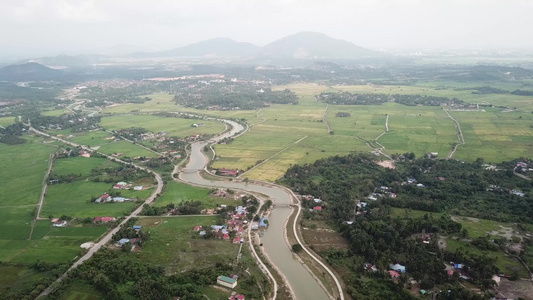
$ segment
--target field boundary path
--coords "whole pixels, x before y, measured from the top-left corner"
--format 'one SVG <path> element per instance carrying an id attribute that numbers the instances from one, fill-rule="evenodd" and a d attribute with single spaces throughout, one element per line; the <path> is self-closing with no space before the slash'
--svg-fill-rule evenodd
<path id="1" fill-rule="evenodd" d="M 382 133 L 377 137 L 376 137 L 374 141 L 382 148 L 382 150 L 386 148 L 382 145 L 382 144 L 378 142 L 379 137 L 380 138 L 387 133 L 388 133 L 389 129 L 388 123 L 389 121 L 389 115 L 387 114 L 385 122 L 385 131 Z"/>
<path id="2" fill-rule="evenodd" d="M 283 149 L 272 155 L 267 158 L 260 163 L 256 165 L 248 170 L 236 177 L 239 178 L 240 178 L 245 174 L 260 166 L 272 158 L 280 154 L 289 148 L 297 144 L 301 141 L 308 137 L 309 136 L 305 136 L 300 139 L 289 145 Z"/>
<path id="3" fill-rule="evenodd" d="M 144 204 L 151 204 L 162 190 L 163 186 L 163 180 L 159 174 L 147 168 L 128 162 L 123 161 L 114 157 L 103 153 L 97 152 L 102 155 L 113 161 L 124 164 L 133 166 L 138 169 L 145 171 L 153 175 L 157 181 L 157 187 L 148 199 L 146 199 L 144 203 L 134 210 L 130 215 L 126 216 L 120 224 L 106 233 L 87 253 L 80 258 L 64 273 L 58 278 L 37 297 L 37 299 L 47 295 L 52 292 L 56 285 L 65 279 L 70 271 L 76 268 L 95 254 L 99 249 L 110 241 L 113 235 L 117 233 L 122 226 L 133 217 L 135 217 L 142 211 Z M 38 134 L 64 143 L 76 147 L 80 147 L 87 151 L 94 151 L 84 146 L 52 136 L 51 135 L 38 130 L 30 126 L 29 131 L 32 131 Z"/>
<path id="4" fill-rule="evenodd" d="M 327 115 L 329 108 L 329 104 L 327 104 L 325 111 L 323 115 L 322 121 L 326 124 L 328 133 L 332 133 L 330 132 L 332 131 L 330 126 L 328 122 L 327 121 Z"/>
<path id="5" fill-rule="evenodd" d="M 458 138 L 460 143 L 455 145 L 451 150 L 447 157 L 449 159 L 451 159 L 459 146 L 461 145 L 465 145 L 464 137 L 460 126 L 459 122 L 455 119 L 449 114 L 448 110 L 444 110 L 444 111 L 447 115 L 455 124 L 455 128 L 457 129 L 458 133 Z"/>
<path id="6" fill-rule="evenodd" d="M 42 188 L 37 210 L 35 217 L 32 223 L 30 234 L 28 239 L 31 240 L 36 222 L 38 221 L 36 220 L 44 220 L 40 216 L 45 196 L 48 186 L 47 181 L 50 173 L 53 167 L 54 157 L 55 159 L 54 154 L 50 154 L 49 159 L 50 160 L 48 168 L 43 179 Z"/>

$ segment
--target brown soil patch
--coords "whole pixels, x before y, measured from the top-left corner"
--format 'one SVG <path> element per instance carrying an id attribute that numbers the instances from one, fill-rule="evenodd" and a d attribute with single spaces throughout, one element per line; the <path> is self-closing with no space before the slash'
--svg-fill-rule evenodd
<path id="1" fill-rule="evenodd" d="M 502 297 L 510 299 L 514 299 L 521 298 L 528 300 L 533 300 L 533 282 L 521 280 L 513 281 L 507 280 L 509 279 L 501 278 L 500 285 L 495 288 L 495 291 L 497 291 L 497 297 Z"/>
<path id="2" fill-rule="evenodd" d="M 375 163 L 383 167 L 391 169 L 395 169 L 395 165 L 394 160 L 387 160 L 383 161 L 378 161 Z"/>
<path id="3" fill-rule="evenodd" d="M 305 241 L 315 252 L 319 252 L 327 250 L 332 247 L 339 249 L 346 249 L 348 246 L 348 242 L 338 233 L 336 231 L 324 229 L 314 229 L 302 228 L 302 234 Z"/>

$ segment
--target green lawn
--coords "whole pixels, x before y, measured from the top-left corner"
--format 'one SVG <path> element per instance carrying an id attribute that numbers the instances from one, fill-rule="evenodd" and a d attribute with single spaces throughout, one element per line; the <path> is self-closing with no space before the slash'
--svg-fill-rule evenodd
<path id="1" fill-rule="evenodd" d="M 213 197 L 209 195 L 211 189 L 196 187 L 192 186 L 178 182 L 169 182 L 163 195 L 159 198 L 157 200 L 154 205 L 159 206 L 163 206 L 171 203 L 176 204 L 185 201 L 201 201 L 203 204 L 203 208 L 214 208 L 221 204 L 232 205 L 237 206 L 242 204 L 240 200 L 235 200 L 225 199 L 217 197 Z"/>
<path id="2" fill-rule="evenodd" d="M 469 244 L 470 243 L 458 240 L 447 239 L 447 250 L 451 252 L 458 250 L 475 254 L 484 254 L 488 256 L 496 259 L 495 265 L 499 268 L 502 273 L 511 275 L 515 270 L 518 271 L 520 278 L 528 278 L 529 276 L 527 271 L 520 262 L 511 258 L 507 256 L 501 251 L 482 251 Z"/>
<path id="3" fill-rule="evenodd" d="M 503 112 L 500 110 L 490 110 L 485 113 L 450 112 L 461 125 L 466 144 L 459 147 L 456 153 L 455 157 L 459 159 L 472 160 L 482 157 L 488 162 L 495 162 L 495 163 L 520 157 L 530 157 L 533 153 L 533 114 L 529 113 L 511 112 Z"/>
<path id="4" fill-rule="evenodd" d="M 0 173 L 0 196 L 0 206 L 10 206 L 34 204 L 38 203 L 40 194 L 42 187 L 42 182 L 49 163 L 49 155 L 58 150 L 56 147 L 42 143 L 42 139 L 24 135 L 28 142 L 20 145 L 7 145 L 0 142 L 0 155 L 2 159 L 2 170 Z"/>
<path id="5" fill-rule="evenodd" d="M 122 115 L 118 116 L 102 117 L 101 126 L 109 130 L 124 129 L 134 127 L 141 127 L 153 132 L 157 132 L 166 131 L 168 136 L 184 137 L 199 134 L 214 134 L 221 133 L 225 127 L 222 123 L 215 121 L 178 118 L 173 118 L 145 115 Z M 192 127 L 192 123 L 203 123 L 203 127 Z"/>
<path id="6" fill-rule="evenodd" d="M 58 159 L 54 161 L 53 173 L 59 175 L 76 174 L 80 174 L 84 176 L 89 175 L 92 169 L 97 168 L 106 168 L 115 167 L 120 164 L 110 161 L 109 159 L 92 157 L 89 158 L 78 156 L 77 157 Z"/>
<path id="7" fill-rule="evenodd" d="M 54 110 L 50 110 L 41 112 L 42 115 L 47 116 L 60 116 L 66 113 L 72 113 L 69 110 L 65 109 L 58 109 Z"/>
<path id="8" fill-rule="evenodd" d="M 127 141 L 119 141 L 115 142 L 109 143 L 103 145 L 98 151 L 107 154 L 123 153 L 123 156 L 136 157 L 144 156 L 147 157 L 156 157 L 157 154 L 140 147 L 131 143 Z"/>
<path id="9" fill-rule="evenodd" d="M 164 266 L 169 273 L 180 272 L 187 269 L 214 266 L 217 262 L 230 263 L 235 260 L 239 246 L 233 244 L 229 241 L 224 241 L 220 239 L 204 239 L 198 237 L 198 233 L 193 231 L 194 226 L 199 225 L 206 227 L 216 224 L 217 216 L 207 216 L 205 217 L 178 217 L 164 218 L 152 217 L 140 219 L 137 223 L 143 226 L 143 230 L 149 230 L 151 239 L 149 242 L 145 243 L 140 253 L 136 254 L 131 254 L 132 259 L 136 259 L 153 264 Z"/>
<path id="10" fill-rule="evenodd" d="M 6 127 L 12 124 L 14 124 L 16 119 L 19 119 L 16 117 L 0 117 L 0 126 Z"/>
<path id="11" fill-rule="evenodd" d="M 50 185 L 44 203 L 41 215 L 45 217 L 51 215 L 58 217 L 65 215 L 78 218 L 102 216 L 112 216 L 117 217 L 122 216 L 130 212 L 137 204 L 133 202 L 115 203 L 107 203 L 95 204 L 90 201 L 92 196 L 99 196 L 107 192 L 112 188 L 112 184 L 90 182 L 88 181 L 78 181 L 71 183 Z"/>

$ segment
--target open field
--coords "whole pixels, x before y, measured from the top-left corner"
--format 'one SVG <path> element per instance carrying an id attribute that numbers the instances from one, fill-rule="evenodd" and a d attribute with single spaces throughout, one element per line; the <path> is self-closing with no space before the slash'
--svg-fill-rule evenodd
<path id="1" fill-rule="evenodd" d="M 75 136 L 71 138 L 66 138 L 67 140 L 83 145 L 89 146 L 90 147 L 101 146 L 114 142 L 109 140 L 105 140 L 106 137 L 110 137 L 111 135 L 110 134 L 103 131 L 97 130 L 99 131 L 95 131 L 72 134 Z"/>
<path id="2" fill-rule="evenodd" d="M 6 240 L 0 239 L 0 261 L 13 262 L 18 262 L 27 264 L 32 263 L 40 259 L 47 262 L 54 263 L 60 263 L 69 262 L 79 254 L 81 249 L 80 246 L 83 242 L 94 241 L 106 231 L 108 227 L 76 227 L 52 228 L 50 220 L 37 221 L 35 232 L 32 240 L 25 240 L 18 239 Z"/>
<path id="3" fill-rule="evenodd" d="M 519 261 L 507 256 L 501 250 L 495 251 L 483 251 L 478 249 L 474 247 L 468 243 L 459 240 L 447 239 L 447 250 L 451 252 L 458 250 L 465 252 L 469 252 L 475 254 L 480 254 L 482 253 L 488 256 L 496 259 L 495 265 L 499 268 L 502 273 L 507 274 L 512 274 L 516 270 L 521 278 L 528 278 L 529 276 L 527 271 Z"/>
<path id="4" fill-rule="evenodd" d="M 228 241 L 224 241 L 220 239 L 208 239 L 200 238 L 197 232 L 193 232 L 193 226 L 200 225 L 206 227 L 217 224 L 217 216 L 207 216 L 205 217 L 174 217 L 170 218 L 152 217 L 139 219 L 138 224 L 143 226 L 143 230 L 149 230 L 151 235 L 150 242 L 145 243 L 140 253 L 131 258 L 136 259 L 153 264 L 164 266 L 168 273 L 178 272 L 195 267 L 200 268 L 212 266 L 217 262 L 230 263 L 235 260 L 238 251 L 239 245 L 235 245 Z"/>
<path id="5" fill-rule="evenodd" d="M 0 206 L 7 206 L 36 204 L 38 203 L 42 185 L 43 178 L 48 167 L 50 153 L 57 151 L 56 147 L 42 143 L 42 139 L 24 135 L 28 142 L 20 145 L 7 145 L 0 142 L 0 152 L 2 155 L 2 172 L 0 172 L 0 180 L 2 183 L 0 186 Z"/>
<path id="6" fill-rule="evenodd" d="M 152 132 L 156 132 L 166 131 L 168 136 L 185 137 L 197 134 L 216 134 L 221 132 L 225 129 L 224 125 L 217 121 L 177 118 L 163 117 L 147 115 L 121 115 L 119 116 L 103 117 L 100 125 L 108 130 L 124 129 L 134 127 L 142 127 Z M 204 125 L 200 127 L 191 127 L 195 123 L 203 123 Z"/>
<path id="7" fill-rule="evenodd" d="M 15 123 L 15 118 L 17 117 L 0 117 L 0 126 L 6 127 L 10 125 Z"/>
<path id="8" fill-rule="evenodd" d="M 56 110 L 49 110 L 41 112 L 42 115 L 47 116 L 61 116 L 63 114 L 68 113 L 72 113 L 69 110 L 65 109 L 58 109 Z"/>
<path id="9" fill-rule="evenodd" d="M 508 240 L 512 234 L 518 236 L 521 234 L 515 230 L 513 224 L 481 219 L 456 216 L 452 216 L 453 220 L 460 223 L 463 228 L 467 230 L 469 239 L 490 235 L 493 238 L 506 237 Z M 517 270 L 522 278 L 527 278 L 528 274 L 526 270 L 519 261 L 507 256 L 502 250 L 494 251 L 488 251 L 480 250 L 466 241 L 462 241 L 459 237 L 447 237 L 447 250 L 453 252 L 458 249 L 475 254 L 479 254 L 483 253 L 495 258 L 497 260 L 495 264 L 503 273 L 512 274 L 514 270 Z M 433 213 L 417 210 L 409 210 L 393 208 L 392 215 L 404 218 L 422 218 L 426 214 L 430 215 L 434 218 L 439 218 L 444 214 L 440 213 Z"/>
<path id="10" fill-rule="evenodd" d="M 92 157 L 89 158 L 78 156 L 77 157 L 58 159 L 55 160 L 53 170 L 54 173 L 59 175 L 74 174 L 89 175 L 92 169 L 97 168 L 106 168 L 115 167 L 120 164 L 110 161 L 109 159 Z"/>
<path id="11" fill-rule="evenodd" d="M 103 145 L 98 151 L 107 154 L 123 153 L 123 156 L 136 157 L 142 156 L 149 157 L 156 157 L 157 154 L 142 148 L 127 141 L 119 141 L 115 142 L 109 143 Z"/>
<path id="12" fill-rule="evenodd" d="M 471 90 L 456 91 L 454 88 L 469 87 L 478 87 L 483 85 L 479 83 L 463 84 L 452 82 L 445 88 L 442 87 L 442 83 L 435 82 L 433 83 L 427 83 L 420 86 L 403 86 L 381 85 L 367 85 L 345 86 L 333 86 L 332 89 L 339 91 L 346 91 L 354 93 L 399 94 L 415 94 L 454 98 L 455 97 L 466 102 L 474 104 L 491 104 L 497 106 L 505 106 L 511 108 L 515 107 L 530 112 L 533 108 L 533 97 L 513 95 L 511 94 L 473 94 Z M 497 87 L 504 89 L 511 90 L 520 87 L 501 85 Z M 493 86 L 493 83 L 488 83 L 484 85 Z"/>
<path id="13" fill-rule="evenodd" d="M 533 153 L 533 114 L 521 112 L 504 112 L 500 110 L 489 110 L 485 113 L 449 112 L 461 125 L 466 144 L 459 147 L 455 157 L 461 159 L 473 161 L 479 157 L 483 158 L 488 162 L 499 162 L 521 157 L 530 157 Z"/>
<path id="14" fill-rule="evenodd" d="M 290 165 L 308 163 L 327 156 L 348 154 L 354 151 L 367 151 L 371 150 L 356 137 L 374 141 L 385 129 L 385 117 L 389 116 L 389 132 L 378 139 L 388 154 L 412 152 L 419 156 L 429 152 L 438 152 L 440 157 L 445 157 L 458 139 L 454 124 L 441 107 L 429 107 L 407 106 L 391 103 L 378 106 L 348 106 L 330 105 L 326 116 L 326 120 L 334 134 L 330 135 L 322 118 L 326 110 L 326 104 L 316 101 L 314 96 L 324 91 L 345 91 L 365 93 L 413 94 L 454 97 L 473 103 L 488 103 L 519 108 L 519 112 L 505 112 L 501 109 L 486 108 L 487 112 L 450 112 L 457 118 L 463 129 L 466 145 L 459 147 L 454 157 L 467 160 L 474 160 L 479 157 L 496 162 L 530 155 L 533 151 L 533 121 L 530 113 L 533 108 L 533 98 L 506 94 L 473 94 L 471 90 L 456 91 L 455 88 L 476 87 L 481 83 L 423 82 L 415 86 L 391 86 L 369 85 L 345 86 L 327 86 L 315 84 L 295 84 L 273 87 L 278 90 L 287 88 L 297 93 L 300 98 L 298 105 L 275 105 L 255 111 L 200 111 L 175 105 L 172 101 L 172 95 L 160 94 L 150 95 L 154 100 L 141 104 L 118 105 L 105 110 L 110 113 L 163 111 L 183 111 L 232 118 L 245 118 L 250 126 L 250 131 L 228 145 L 215 145 L 218 157 L 211 167 L 218 168 L 235 168 L 245 170 L 268 158 L 269 160 L 248 173 L 243 177 L 272 181 L 281 176 Z M 513 90 L 522 87 L 517 83 L 499 83 L 498 88 Z M 345 118 L 335 117 L 337 112 L 348 112 L 352 116 Z M 172 130 L 161 125 L 157 130 Z M 298 144 L 293 144 L 304 137 Z"/>
<path id="15" fill-rule="evenodd" d="M 152 100 L 141 104 L 120 104 L 105 108 L 101 113 L 119 113 L 117 114 L 136 112 L 186 112 L 194 114 L 213 116 L 222 116 L 228 118 L 235 118 L 239 119 L 244 118 L 249 118 L 253 115 L 253 111 L 245 111 L 241 110 L 229 111 L 212 111 L 200 110 L 184 107 L 176 104 L 173 101 L 174 96 L 162 93 L 158 94 L 144 95 L 153 99 Z M 164 131 L 171 130 L 168 129 Z"/>
<path id="16" fill-rule="evenodd" d="M 209 195 L 211 189 L 191 186 L 183 183 L 171 181 L 173 182 L 169 182 L 164 193 L 154 204 L 157 206 L 164 206 L 171 203 L 176 204 L 176 205 L 184 201 L 201 201 L 203 204 L 203 208 L 214 208 L 221 204 L 232 205 L 237 206 L 243 203 L 239 200 L 224 199 L 219 197 L 213 197 Z"/>
<path id="17" fill-rule="evenodd" d="M 76 182 L 65 184 L 57 184 L 49 186 L 47 194 L 45 198 L 41 216 L 45 217 L 51 215 L 58 217 L 65 215 L 78 218 L 102 216 L 111 216 L 118 217 L 130 212 L 137 204 L 133 202 L 115 203 L 107 203 L 95 204 L 90 201 L 92 196 L 97 197 L 107 192 L 112 188 L 112 184 L 90 182 L 88 181 L 76 181 Z"/>

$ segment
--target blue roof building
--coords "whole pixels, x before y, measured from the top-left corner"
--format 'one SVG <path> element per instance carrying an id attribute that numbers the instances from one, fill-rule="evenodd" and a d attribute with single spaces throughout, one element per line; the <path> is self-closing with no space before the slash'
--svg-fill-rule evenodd
<path id="1" fill-rule="evenodd" d="M 261 217 L 259 226 L 260 228 L 264 228 L 268 227 L 268 218 L 262 218 Z"/>
<path id="2" fill-rule="evenodd" d="M 142 226 L 138 225 L 136 225 L 132 227 L 133 229 L 138 230 L 142 229 Z"/>

